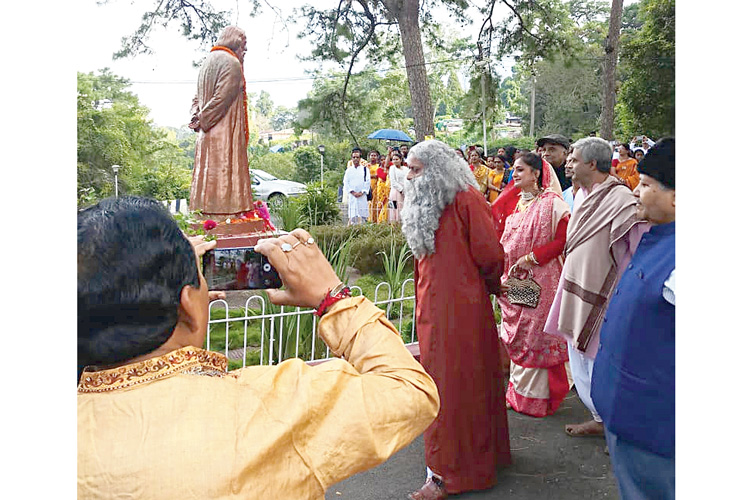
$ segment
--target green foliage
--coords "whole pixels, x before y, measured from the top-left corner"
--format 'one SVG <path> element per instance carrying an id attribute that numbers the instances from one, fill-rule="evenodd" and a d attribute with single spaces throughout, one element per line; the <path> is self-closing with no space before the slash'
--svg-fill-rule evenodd
<path id="1" fill-rule="evenodd" d="M 461 109 L 464 122 L 464 128 L 469 134 L 483 136 L 483 118 L 488 125 L 494 123 L 500 118 L 504 118 L 504 109 L 499 106 L 500 102 L 497 98 L 497 79 L 491 69 L 484 73 L 479 69 L 475 69 L 472 73 L 469 89 L 463 97 Z"/>
<path id="2" fill-rule="evenodd" d="M 118 191 L 123 194 L 138 194 L 162 200 L 186 198 L 190 183 L 190 142 L 182 148 L 174 131 L 154 128 L 151 121 L 147 119 L 148 109 L 140 105 L 136 96 L 127 90 L 130 84 L 126 79 L 119 77 L 104 69 L 97 73 L 78 73 L 77 120 L 77 157 L 78 203 L 82 207 L 114 194 L 114 175 L 111 165 L 121 165 L 118 175 Z"/>
<path id="3" fill-rule="evenodd" d="M 216 11 L 209 1 L 187 2 L 183 0 L 163 0 L 155 3 L 153 10 L 146 10 L 141 19 L 141 23 L 134 33 L 122 39 L 122 49 L 113 55 L 114 59 L 123 58 L 140 54 L 150 54 L 151 50 L 147 43 L 154 25 L 164 27 L 174 22 L 178 22 L 183 36 L 189 40 L 198 41 L 204 46 L 209 46 L 216 40 L 220 31 L 229 24 L 229 11 Z M 253 17 L 260 11 L 260 0 L 248 0 L 249 6 L 249 11 L 243 14 Z"/>
<path id="4" fill-rule="evenodd" d="M 578 39 L 573 18 L 567 5 L 560 0 L 537 0 L 533 2 L 522 0 L 512 0 L 502 4 L 495 2 L 498 16 L 505 16 L 498 22 L 497 18 L 493 23 L 492 44 L 495 48 L 493 52 L 500 58 L 504 56 L 513 54 L 517 62 L 526 67 L 553 52 L 560 51 L 571 52 Z M 486 15 L 489 7 L 479 9 Z"/>
<path id="5" fill-rule="evenodd" d="M 536 66 L 537 75 L 536 88 L 536 117 L 538 125 L 533 133 L 538 137 L 554 133 L 562 134 L 568 137 L 588 135 L 589 132 L 600 129 L 598 124 L 602 107 L 602 72 L 599 60 L 605 54 L 601 46 L 587 45 L 582 51 L 579 58 L 571 58 L 559 53 L 554 59 L 542 61 Z"/>
<path id="6" fill-rule="evenodd" d="M 393 70 L 382 76 L 372 70 L 368 70 L 351 76 L 348 86 L 345 105 L 342 107 L 341 92 L 345 76 L 340 72 L 330 72 L 324 75 L 318 74 L 308 98 L 299 101 L 299 112 L 294 126 L 296 130 L 309 129 L 328 137 L 348 137 L 362 148 L 367 135 L 380 128 L 393 128 L 406 130 L 411 123 L 408 83 L 402 70 Z"/>
<path id="7" fill-rule="evenodd" d="M 374 273 L 382 274 L 385 272 L 382 260 L 378 254 L 382 252 L 390 252 L 393 244 L 399 250 L 405 243 L 405 239 L 399 227 L 386 224 L 367 224 L 348 226 L 312 226 L 308 231 L 315 237 L 320 247 L 329 246 L 335 247 L 343 245 L 346 241 L 350 241 L 351 265 L 357 269 L 363 274 Z"/>
<path id="8" fill-rule="evenodd" d="M 390 252 L 392 247 L 401 248 L 405 243 L 405 238 L 399 227 L 386 224 L 366 224 L 367 231 L 359 234 L 352 242 L 353 265 L 363 274 L 370 273 L 385 273 L 383 261 L 379 256 L 380 253 Z"/>
<path id="9" fill-rule="evenodd" d="M 301 221 L 299 207 L 293 200 L 286 199 L 280 204 L 276 204 L 269 206 L 269 211 L 279 219 L 280 229 L 291 231 L 296 228 L 301 226 Z"/>
<path id="10" fill-rule="evenodd" d="M 308 183 L 306 192 L 296 198 L 292 201 L 298 208 L 300 225 L 304 227 L 339 223 L 342 220 L 337 201 L 337 193 L 331 189 L 318 182 L 317 183 Z"/>
<path id="11" fill-rule="evenodd" d="M 274 106 L 269 93 L 265 90 L 261 90 L 259 96 L 255 102 L 255 107 L 260 113 L 262 115 L 266 117 L 270 117 L 273 111 Z"/>
<path id="12" fill-rule="evenodd" d="M 199 217 L 203 212 L 196 210 L 185 214 L 180 212 L 173 214 L 173 217 L 177 223 L 178 227 L 186 234 L 190 236 L 196 235 L 205 234 L 205 230 L 201 229 L 194 229 L 192 226 L 200 222 Z"/>
<path id="13" fill-rule="evenodd" d="M 395 297 L 399 296 L 400 288 L 404 280 L 413 276 L 413 257 L 411 251 L 405 242 L 401 247 L 397 247 L 395 239 L 391 239 L 390 244 L 390 249 L 386 252 L 378 252 L 381 256 L 385 275 L 385 281 L 389 284 L 391 291 L 391 296 Z"/>
<path id="14" fill-rule="evenodd" d="M 214 351 L 220 351 L 228 348 L 230 350 L 244 347 L 245 328 L 247 327 L 248 336 L 247 343 L 248 347 L 260 347 L 260 322 L 251 320 L 235 321 L 214 323 L 210 325 L 209 332 L 209 348 Z M 241 318 L 245 317 L 245 312 L 244 308 L 226 309 L 220 306 L 213 306 L 210 311 L 210 320 L 221 320 L 229 318 Z M 259 314 L 258 312 L 250 309 L 247 315 L 252 316 Z M 227 324 L 229 325 L 228 331 Z"/>
<path id="15" fill-rule="evenodd" d="M 280 179 L 297 181 L 297 169 L 294 160 L 293 154 L 289 152 L 275 153 L 260 151 L 256 151 L 249 157 L 249 168 L 262 170 Z"/>
<path id="16" fill-rule="evenodd" d="M 643 25 L 638 29 L 623 33 L 621 46 L 620 71 L 625 78 L 620 88 L 618 104 L 616 108 L 619 113 L 619 132 L 624 137 L 628 138 L 634 135 L 646 134 L 654 139 L 675 134 L 675 0 L 642 0 L 639 5 L 637 19 Z"/>
<path id="17" fill-rule="evenodd" d="M 536 140 L 534 137 L 524 136 L 523 137 L 505 138 L 492 141 L 488 141 L 488 150 L 492 153 L 496 152 L 498 148 L 504 148 L 512 145 L 518 149 L 527 149 L 531 151 L 534 151 L 536 147 Z"/>
<path id="18" fill-rule="evenodd" d="M 414 311 L 414 301 L 412 300 L 390 304 L 386 311 L 388 318 L 399 332 L 404 343 L 408 343 L 412 341 L 412 318 Z M 353 284 L 361 289 L 361 295 L 365 296 L 373 300 L 383 301 L 387 298 L 384 287 L 380 287 L 377 298 L 376 293 L 378 285 L 386 280 L 384 274 L 364 274 Z M 412 281 L 404 287 L 404 297 L 414 296 L 414 285 Z M 396 298 L 400 297 L 402 282 L 396 286 L 392 295 Z M 414 341 L 417 340 L 415 331 Z M 406 276 L 404 280 L 409 279 Z"/>
<path id="19" fill-rule="evenodd" d="M 293 153 L 294 160 L 296 167 L 296 179 L 301 179 L 300 182 L 309 182 L 315 180 L 320 181 L 320 166 L 321 156 L 316 147 L 308 146 L 303 146 L 296 149 Z M 324 170 L 325 168 L 325 159 L 324 157 Z"/>
<path id="20" fill-rule="evenodd" d="M 535 116 L 534 136 L 538 137 L 552 133 L 558 133 L 572 137 L 588 135 L 592 130 L 598 130 L 602 103 L 602 63 L 604 55 L 603 45 L 607 34 L 609 5 L 601 0 L 586 1 L 574 1 L 564 4 L 552 1 L 543 3 L 550 5 L 555 4 L 554 9 L 562 8 L 566 10 L 568 19 L 559 26 L 566 31 L 554 46 L 538 53 L 536 47 L 519 59 L 519 63 L 513 67 L 513 75 L 504 79 L 500 87 L 499 99 L 512 115 L 521 117 L 525 133 L 529 134 L 530 118 L 530 99 L 532 88 L 532 76 L 536 77 Z M 541 2 L 539 8 L 546 8 Z"/>
<path id="21" fill-rule="evenodd" d="M 143 168 L 138 170 L 141 174 L 138 180 L 135 189 L 141 194 L 159 200 L 187 199 L 190 195 L 190 189 L 192 177 L 191 172 L 185 168 L 174 165 L 174 163 L 163 164 L 158 168 Z"/>

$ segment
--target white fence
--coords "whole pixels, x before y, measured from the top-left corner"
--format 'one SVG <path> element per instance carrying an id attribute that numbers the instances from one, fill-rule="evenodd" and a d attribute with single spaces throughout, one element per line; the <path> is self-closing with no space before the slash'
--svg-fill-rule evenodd
<path id="1" fill-rule="evenodd" d="M 313 313 L 315 310 L 273 306 L 261 294 L 248 297 L 242 310 L 244 315 L 231 318 L 229 304 L 224 300 L 213 301 L 209 306 L 209 318 L 214 310 L 224 310 L 224 318 L 210 319 L 205 349 L 222 352 L 231 360 L 242 359 L 242 367 L 247 366 L 248 354 L 258 353 L 259 364 L 272 365 L 293 357 L 301 358 L 308 362 L 314 362 L 330 358 L 329 350 L 317 335 L 318 319 Z M 378 306 L 386 311 L 387 316 L 401 334 L 407 345 L 415 343 L 415 297 L 413 293 L 406 294 L 408 287 L 414 285 L 414 279 L 408 279 L 402 283 L 398 296 L 393 296 L 390 285 L 383 281 L 374 290 L 374 298 L 368 297 Z M 215 347 L 223 325 L 224 329 L 224 347 L 211 348 L 212 335 Z M 237 341 L 237 327 L 231 336 L 230 329 L 233 325 L 241 325 L 243 333 L 241 342 Z M 259 346 L 257 336 L 251 344 L 248 336 L 257 334 L 257 323 L 260 323 Z M 363 295 L 360 287 L 351 286 L 353 296 Z M 405 305 L 409 317 L 404 319 Z M 411 321 L 410 326 L 406 321 Z"/>

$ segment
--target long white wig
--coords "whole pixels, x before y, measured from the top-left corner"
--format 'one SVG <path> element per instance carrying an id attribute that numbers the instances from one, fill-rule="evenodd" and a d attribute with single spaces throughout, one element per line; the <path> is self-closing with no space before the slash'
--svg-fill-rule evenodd
<path id="1" fill-rule="evenodd" d="M 457 155 L 454 149 L 442 142 L 435 140 L 428 140 L 417 144 L 409 150 L 407 163 L 416 158 L 424 167 L 422 174 L 414 179 L 405 181 L 404 196 L 404 206 L 401 212 L 402 230 L 409 246 L 416 259 L 420 259 L 435 252 L 435 233 L 438 228 L 440 218 L 445 207 L 453 202 L 458 191 L 467 191 L 470 186 L 479 187 L 466 161 Z"/>

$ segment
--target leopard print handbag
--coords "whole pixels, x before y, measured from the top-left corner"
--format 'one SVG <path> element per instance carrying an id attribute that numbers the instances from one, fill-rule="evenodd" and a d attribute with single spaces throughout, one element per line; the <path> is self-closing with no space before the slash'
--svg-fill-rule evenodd
<path id="1" fill-rule="evenodd" d="M 508 300 L 511 304 L 515 304 L 531 308 L 536 308 L 539 302 L 541 290 L 541 286 L 533 279 L 533 272 L 528 269 L 526 278 L 522 279 L 513 275 L 516 268 L 514 264 L 509 271 L 508 278 L 504 284 L 509 287 L 506 295 Z"/>

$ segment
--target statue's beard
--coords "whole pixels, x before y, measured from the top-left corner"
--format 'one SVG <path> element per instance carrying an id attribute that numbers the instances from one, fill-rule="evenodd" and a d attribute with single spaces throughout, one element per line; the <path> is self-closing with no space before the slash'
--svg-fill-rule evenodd
<path id="1" fill-rule="evenodd" d="M 441 205 L 436 198 L 435 193 L 430 191 L 430 179 L 424 174 L 411 180 L 405 181 L 404 194 L 404 207 L 401 212 L 402 230 L 409 246 L 416 259 L 420 259 L 435 252 L 435 234 L 438 228 L 441 215 L 445 205 Z"/>

